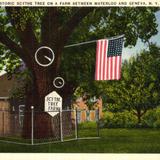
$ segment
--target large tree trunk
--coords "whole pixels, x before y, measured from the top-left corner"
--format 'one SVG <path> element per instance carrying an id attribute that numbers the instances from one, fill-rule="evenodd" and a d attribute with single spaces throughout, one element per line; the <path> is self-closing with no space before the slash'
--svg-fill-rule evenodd
<path id="1" fill-rule="evenodd" d="M 46 74 L 48 73 L 40 71 L 33 77 L 33 81 L 32 86 L 29 87 L 27 91 L 26 105 L 26 109 L 24 121 L 23 136 L 23 137 L 28 138 L 32 137 L 31 136 L 31 106 L 34 106 L 34 138 L 47 138 L 51 137 L 57 139 L 61 138 L 60 137 L 60 124 L 59 126 L 60 121 L 59 114 L 53 117 L 48 114 L 49 113 L 44 112 L 44 99 L 47 94 L 53 91 L 55 91 L 62 97 L 63 101 L 63 108 L 70 105 L 71 103 L 71 95 L 72 95 L 74 91 L 73 87 L 75 87 L 69 83 L 65 83 L 64 87 L 62 89 L 58 89 L 54 88 L 53 83 L 53 79 L 52 74 Z"/>

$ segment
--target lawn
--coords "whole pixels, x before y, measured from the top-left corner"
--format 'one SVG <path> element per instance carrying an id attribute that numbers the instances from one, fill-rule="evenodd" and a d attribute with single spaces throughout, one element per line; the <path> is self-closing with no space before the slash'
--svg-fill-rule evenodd
<path id="1" fill-rule="evenodd" d="M 100 132 L 101 137 L 100 139 L 86 140 L 80 140 L 61 143 L 53 144 L 49 144 L 34 146 L 29 146 L 13 144 L 4 143 L 0 142 L 0 152 L 14 152 L 18 153 L 20 152 L 24 153 L 28 152 L 37 153 L 35 152 L 48 153 L 160 153 L 160 130 L 148 129 L 102 129 Z M 85 135 L 84 131 L 82 134 Z"/>

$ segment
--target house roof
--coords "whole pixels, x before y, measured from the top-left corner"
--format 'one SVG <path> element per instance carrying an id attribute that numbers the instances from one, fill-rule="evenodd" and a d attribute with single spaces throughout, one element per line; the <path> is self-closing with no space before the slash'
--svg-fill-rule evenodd
<path id="1" fill-rule="evenodd" d="M 1 98 L 4 97 L 2 98 L 6 97 L 4 98 L 9 97 L 9 93 L 12 88 L 16 82 L 15 78 L 13 77 L 12 79 L 8 80 L 7 78 L 7 74 L 4 74 L 0 76 L 0 96 Z"/>

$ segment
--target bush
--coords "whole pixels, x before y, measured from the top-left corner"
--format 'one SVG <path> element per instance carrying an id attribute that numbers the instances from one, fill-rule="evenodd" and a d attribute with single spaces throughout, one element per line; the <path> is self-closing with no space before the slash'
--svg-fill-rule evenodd
<path id="1" fill-rule="evenodd" d="M 112 121 L 113 117 L 113 113 L 108 111 L 104 111 L 106 112 L 103 112 L 103 117 L 101 120 L 100 118 L 99 125 L 100 128 L 105 128 L 106 126 L 106 124 L 108 124 Z"/>
<path id="2" fill-rule="evenodd" d="M 142 121 L 143 126 L 153 128 L 160 128 L 160 107 L 150 110 L 148 110 L 144 116 L 141 118 L 143 118 Z"/>
<path id="3" fill-rule="evenodd" d="M 113 113 L 108 111 L 104 112 L 104 116 L 103 119 L 100 120 L 100 127 L 103 128 L 131 128 L 136 127 L 155 128 L 160 128 L 160 107 L 157 107 L 157 108 L 149 110 L 143 115 L 141 124 L 138 124 L 137 118 L 132 112 L 126 111 Z"/>
<path id="4" fill-rule="evenodd" d="M 156 120 L 153 124 L 153 127 L 156 128 L 160 128 L 160 119 Z"/>
<path id="5" fill-rule="evenodd" d="M 79 129 L 85 129 L 83 128 L 92 129 L 97 128 L 97 123 L 95 121 L 91 121 L 89 122 L 83 122 L 79 124 L 78 125 Z"/>
<path id="6" fill-rule="evenodd" d="M 132 114 L 134 113 L 127 111 L 123 111 L 125 112 L 119 112 L 115 113 L 109 112 L 105 112 L 104 115 L 103 119 L 100 122 L 100 127 L 115 128 L 130 128 L 135 127 L 137 123 L 137 119 L 135 115 Z"/>
<path id="7" fill-rule="evenodd" d="M 157 122 L 156 121 L 156 116 L 155 111 L 156 113 L 155 109 L 151 110 L 148 110 L 142 118 L 142 124 L 145 128 L 146 127 L 152 128 L 153 127 L 153 123 Z"/>

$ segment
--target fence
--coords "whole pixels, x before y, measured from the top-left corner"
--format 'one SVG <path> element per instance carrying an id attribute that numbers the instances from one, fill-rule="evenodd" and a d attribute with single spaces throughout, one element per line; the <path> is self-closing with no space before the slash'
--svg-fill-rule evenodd
<path id="1" fill-rule="evenodd" d="M 34 110 L 33 106 L 30 111 L 21 112 L 16 112 L 5 110 L 1 110 L 0 113 L 0 141 L 11 143 L 14 143 L 30 145 L 36 145 L 50 143 L 61 142 L 73 140 L 77 140 L 83 138 L 92 138 L 99 137 L 99 112 L 98 110 L 94 111 L 78 110 L 66 110 L 51 112 L 38 111 L 34 111 Z M 55 115 L 53 116 L 50 115 Z M 91 115 L 89 116 L 86 115 Z M 82 118 L 79 117 L 84 117 Z"/>

